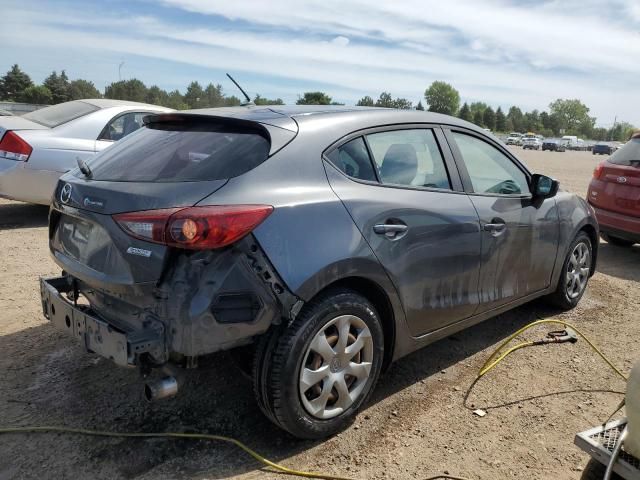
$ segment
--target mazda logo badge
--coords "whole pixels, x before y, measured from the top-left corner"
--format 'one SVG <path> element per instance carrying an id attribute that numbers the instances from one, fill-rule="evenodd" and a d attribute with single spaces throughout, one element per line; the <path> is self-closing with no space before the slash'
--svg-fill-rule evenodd
<path id="1" fill-rule="evenodd" d="M 625 183 L 627 182 L 627 178 L 623 176 L 619 176 L 621 177 L 617 177 L 617 182 L 620 183 Z"/>
<path id="2" fill-rule="evenodd" d="M 61 202 L 67 204 L 71 198 L 72 186 L 71 184 L 66 183 L 63 187 L 60 194 L 60 198 Z"/>

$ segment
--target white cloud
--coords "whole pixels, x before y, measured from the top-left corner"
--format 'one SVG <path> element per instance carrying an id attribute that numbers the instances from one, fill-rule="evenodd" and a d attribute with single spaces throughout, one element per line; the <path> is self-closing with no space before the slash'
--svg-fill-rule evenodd
<path id="1" fill-rule="evenodd" d="M 341 36 L 337 36 L 331 40 L 332 43 L 336 45 L 342 46 L 346 46 L 348 45 L 350 41 L 347 37 Z"/>
<path id="2" fill-rule="evenodd" d="M 5 14 L 0 61 L 24 63 L 14 53 L 28 49 L 81 50 L 98 61 L 106 51 L 114 55 L 133 55 L 213 69 L 224 69 L 269 77 L 270 92 L 264 83 L 245 85 L 249 89 L 291 101 L 305 89 L 331 84 L 330 94 L 337 100 L 351 102 L 366 94 L 376 97 L 383 89 L 417 102 L 431 80 L 441 79 L 453 83 L 465 99 L 487 101 L 495 106 L 517 104 L 525 108 L 545 108 L 554 98 L 582 98 L 605 123 L 613 115 L 640 123 L 640 95 L 632 88 L 640 72 L 637 28 L 625 20 L 637 5 L 634 0 L 612 0 L 621 9 L 620 20 L 603 21 L 596 0 L 558 0 L 522 8 L 501 0 L 443 2 L 410 0 L 377 3 L 363 0 L 301 0 L 297 2 L 245 0 L 241 2 L 185 0 L 164 0 L 165 4 L 206 15 L 218 15 L 241 23 L 213 21 L 192 26 L 159 16 L 163 10 L 141 16 L 123 16 L 117 12 L 72 12 L 61 10 L 54 14 L 17 4 Z M 169 78 L 184 77 L 184 72 L 167 72 L 165 77 L 153 80 L 161 85 Z M 64 52 L 50 69 L 65 67 Z M 294 88 L 293 92 L 277 81 L 278 77 Z"/>

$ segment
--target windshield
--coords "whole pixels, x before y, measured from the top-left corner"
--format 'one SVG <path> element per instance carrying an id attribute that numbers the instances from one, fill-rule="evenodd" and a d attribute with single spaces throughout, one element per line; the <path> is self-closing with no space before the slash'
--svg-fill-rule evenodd
<path id="1" fill-rule="evenodd" d="M 129 135 L 98 155 L 89 163 L 93 179 L 104 181 L 143 182 L 172 182 L 205 181 L 226 179 L 242 175 L 268 159 L 270 144 L 267 133 L 258 128 L 228 126 L 217 123 L 199 121 L 197 122 L 164 122 L 152 123 Z"/>
<path id="2" fill-rule="evenodd" d="M 637 137 L 630 140 L 619 149 L 609 158 L 609 162 L 619 165 L 626 166 L 640 166 L 640 137 Z"/>
<path id="3" fill-rule="evenodd" d="M 93 105 L 82 101 L 72 101 L 43 108 L 23 115 L 24 118 L 50 128 L 54 128 L 75 119 L 86 115 L 99 109 L 99 107 Z"/>

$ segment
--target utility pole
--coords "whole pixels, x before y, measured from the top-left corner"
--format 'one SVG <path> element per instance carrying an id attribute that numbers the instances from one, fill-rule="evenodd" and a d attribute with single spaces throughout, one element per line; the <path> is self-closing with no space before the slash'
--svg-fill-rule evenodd
<path id="1" fill-rule="evenodd" d="M 121 61 L 118 68 L 119 80 L 120 81 L 122 80 L 121 75 L 121 70 L 122 66 L 126 63 L 123 61 Z"/>

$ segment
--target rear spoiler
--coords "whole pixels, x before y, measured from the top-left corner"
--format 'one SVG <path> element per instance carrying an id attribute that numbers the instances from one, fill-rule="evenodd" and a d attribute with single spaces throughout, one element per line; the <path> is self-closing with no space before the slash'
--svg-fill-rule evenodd
<path id="1" fill-rule="evenodd" d="M 196 113 L 179 113 L 173 112 L 169 113 L 151 114 L 143 117 L 143 124 L 151 128 L 155 125 L 166 123 L 183 124 L 187 126 L 191 124 L 208 125 L 243 130 L 251 130 L 263 136 L 270 141 L 270 156 L 280 150 L 295 138 L 298 132 L 297 124 L 291 117 L 281 116 L 270 110 L 266 109 L 269 114 L 261 115 L 256 111 L 252 112 L 256 120 L 251 120 L 234 116 L 211 115 Z"/>

